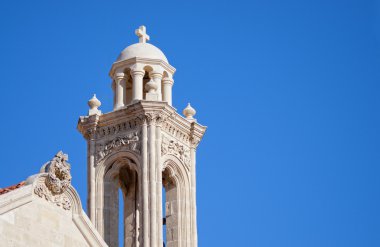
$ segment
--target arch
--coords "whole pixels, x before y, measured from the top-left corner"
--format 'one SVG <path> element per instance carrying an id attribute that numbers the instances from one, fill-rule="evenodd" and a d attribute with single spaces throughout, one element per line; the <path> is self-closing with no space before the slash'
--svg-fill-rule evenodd
<path id="1" fill-rule="evenodd" d="M 192 229 L 190 221 L 192 212 L 191 207 L 191 195 L 190 172 L 186 169 L 184 165 L 175 155 L 168 154 L 163 157 L 163 182 L 166 192 L 166 203 L 165 207 L 166 215 L 166 227 L 167 245 L 181 246 L 185 246 L 186 244 L 191 242 L 191 235 Z"/>
<path id="2" fill-rule="evenodd" d="M 114 224 L 119 221 L 119 199 L 124 201 L 124 247 L 134 246 L 138 240 L 138 234 L 137 230 L 139 226 L 140 211 L 139 207 L 141 199 L 139 195 L 141 190 L 140 177 L 140 158 L 134 152 L 121 150 L 111 154 L 98 164 L 96 168 L 95 179 L 96 200 L 95 205 L 96 210 L 95 221 L 96 227 L 107 243 L 111 246 L 118 246 L 118 224 Z M 123 193 L 123 198 L 119 198 L 119 187 Z"/>

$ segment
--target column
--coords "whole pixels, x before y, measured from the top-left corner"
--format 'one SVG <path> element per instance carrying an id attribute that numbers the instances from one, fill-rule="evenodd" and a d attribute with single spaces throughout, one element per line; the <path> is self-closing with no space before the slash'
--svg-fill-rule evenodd
<path id="1" fill-rule="evenodd" d="M 153 71 L 150 74 L 150 78 L 154 81 L 157 87 L 156 93 L 158 94 L 158 101 L 162 101 L 162 93 L 161 84 L 162 76 L 163 76 L 161 72 Z"/>
<path id="2" fill-rule="evenodd" d="M 190 149 L 191 167 L 191 216 L 192 214 L 191 223 L 192 227 L 191 232 L 192 247 L 197 247 L 198 245 L 197 232 L 197 218 L 196 197 L 196 144 L 192 143 L 192 145 Z"/>
<path id="3" fill-rule="evenodd" d="M 132 88 L 132 102 L 135 102 L 143 99 L 143 78 L 145 74 L 145 71 L 143 70 L 133 70 L 131 71 L 132 81 L 133 79 Z"/>
<path id="4" fill-rule="evenodd" d="M 163 101 L 166 101 L 171 107 L 172 103 L 172 87 L 174 83 L 173 79 L 166 77 L 163 80 Z"/>
<path id="5" fill-rule="evenodd" d="M 116 73 L 116 74 L 114 78 L 115 82 L 115 101 L 114 110 L 122 109 L 120 108 L 124 107 L 124 104 L 125 100 L 124 99 L 126 94 L 125 90 L 126 84 L 126 77 L 124 73 Z"/>
<path id="6" fill-rule="evenodd" d="M 88 210 L 88 214 L 90 217 L 91 222 L 95 225 L 95 141 L 93 137 L 89 137 L 91 138 L 88 141 L 88 170 L 88 181 L 87 185 L 88 191 L 88 206 L 87 204 Z"/>
<path id="7" fill-rule="evenodd" d="M 150 245 L 149 234 L 150 229 L 149 228 L 149 198 L 148 175 L 148 149 L 147 140 L 148 142 L 147 133 L 147 124 L 146 119 L 144 119 L 142 125 L 142 187 L 143 197 L 142 195 L 143 212 L 142 217 L 143 215 L 143 225 L 142 229 L 143 233 L 143 246 L 145 247 L 149 247 Z"/>
<path id="8" fill-rule="evenodd" d="M 156 185 L 157 193 L 157 221 L 158 233 L 157 231 L 158 239 L 157 237 L 158 242 L 157 245 L 162 247 L 163 243 L 163 229 L 162 220 L 163 216 L 162 209 L 162 173 L 161 152 L 161 123 L 157 123 L 156 126 L 156 164 L 157 172 L 156 170 L 157 177 L 157 181 Z"/>
<path id="9" fill-rule="evenodd" d="M 148 129 L 149 135 L 148 142 L 149 150 L 148 154 L 149 160 L 149 176 L 150 194 L 149 192 L 150 198 L 150 228 L 151 226 L 150 233 L 150 246 L 152 247 L 157 245 L 157 224 L 156 209 L 157 205 L 156 194 L 156 164 L 155 159 L 156 155 L 155 150 L 155 141 L 156 143 L 155 136 L 155 119 L 148 119 Z"/>

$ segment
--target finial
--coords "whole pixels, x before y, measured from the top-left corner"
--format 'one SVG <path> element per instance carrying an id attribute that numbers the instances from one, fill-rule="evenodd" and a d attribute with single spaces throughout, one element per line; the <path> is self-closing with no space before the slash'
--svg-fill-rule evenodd
<path id="1" fill-rule="evenodd" d="M 94 94 L 94 95 L 88 102 L 88 104 L 90 108 L 88 115 L 90 116 L 93 115 L 100 115 L 101 113 L 101 111 L 97 108 L 101 106 L 101 102 L 96 98 L 96 94 Z"/>
<path id="2" fill-rule="evenodd" d="M 191 107 L 190 103 L 189 102 L 187 106 L 183 111 L 183 113 L 186 118 L 186 119 L 191 120 L 196 120 L 192 117 L 196 114 L 196 110 L 195 109 Z"/>
<path id="3" fill-rule="evenodd" d="M 136 28 L 135 33 L 139 38 L 139 43 L 146 43 L 146 41 L 150 40 L 150 38 L 148 34 L 146 32 L 146 27 L 142 25 L 143 26 L 140 26 L 137 30 Z"/>

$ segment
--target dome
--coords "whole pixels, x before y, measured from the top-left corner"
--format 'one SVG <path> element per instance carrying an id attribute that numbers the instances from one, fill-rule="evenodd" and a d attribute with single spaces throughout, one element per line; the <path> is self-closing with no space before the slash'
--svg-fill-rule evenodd
<path id="1" fill-rule="evenodd" d="M 116 61 L 117 62 L 125 60 L 136 57 L 152 59 L 159 59 L 164 61 L 168 64 L 168 61 L 166 57 L 162 51 L 158 48 L 151 44 L 147 43 L 138 43 L 131 45 L 124 49 L 119 56 Z"/>

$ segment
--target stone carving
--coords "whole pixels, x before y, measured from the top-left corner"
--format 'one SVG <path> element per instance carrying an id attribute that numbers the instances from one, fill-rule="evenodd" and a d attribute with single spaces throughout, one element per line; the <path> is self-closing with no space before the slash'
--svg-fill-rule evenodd
<path id="1" fill-rule="evenodd" d="M 120 123 L 113 125 L 104 127 L 97 129 L 97 138 L 100 138 L 111 135 L 115 135 L 131 130 L 136 129 L 139 119 L 135 118 L 137 119 L 132 119 L 128 121 L 122 122 L 124 123 Z"/>
<path id="2" fill-rule="evenodd" d="M 43 166 L 43 172 L 47 173 L 44 183 L 38 183 L 34 189 L 34 193 L 40 197 L 44 198 L 48 201 L 53 203 L 67 210 L 71 209 L 71 204 L 69 199 L 64 193 L 71 184 L 71 180 L 70 165 L 67 161 L 69 157 L 61 151 L 59 151 L 52 160 Z"/>
<path id="3" fill-rule="evenodd" d="M 140 154 L 141 150 L 140 149 L 140 140 L 139 133 L 137 130 L 136 132 L 132 132 L 123 137 L 118 137 L 111 141 L 110 141 L 104 145 L 100 144 L 97 147 L 97 157 L 98 161 L 101 160 L 111 153 L 112 151 L 121 149 L 122 148 L 127 148 L 125 149 L 138 153 L 136 154 Z"/>
<path id="4" fill-rule="evenodd" d="M 190 142 L 190 138 L 189 134 L 187 134 L 176 127 L 172 124 L 168 122 L 165 122 L 162 127 L 163 131 L 164 131 L 184 143 L 188 143 Z"/>
<path id="5" fill-rule="evenodd" d="M 178 158 L 188 167 L 190 167 L 190 150 L 183 145 L 176 141 L 175 140 L 171 140 L 166 137 L 163 137 L 161 147 L 161 155 L 171 154 L 176 156 Z"/>

